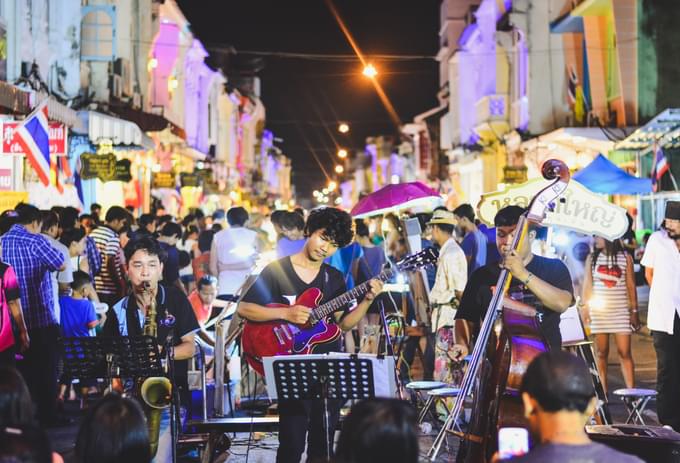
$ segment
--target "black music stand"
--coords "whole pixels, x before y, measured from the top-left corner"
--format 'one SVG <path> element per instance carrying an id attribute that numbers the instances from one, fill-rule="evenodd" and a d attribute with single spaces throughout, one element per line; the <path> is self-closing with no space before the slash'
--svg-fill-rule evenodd
<path id="1" fill-rule="evenodd" d="M 332 439 L 329 420 L 330 416 L 328 404 L 329 399 L 351 400 L 369 399 L 375 397 L 375 386 L 373 376 L 373 364 L 371 359 L 352 355 L 347 358 L 341 358 L 317 354 L 308 355 L 288 356 L 284 359 L 275 358 L 272 363 L 273 376 L 266 368 L 266 383 L 275 384 L 277 400 L 288 399 L 296 400 L 321 399 L 324 403 L 324 428 L 326 439 L 326 456 L 330 460 L 332 445 Z"/>
<path id="2" fill-rule="evenodd" d="M 128 378 L 141 377 L 162 376 L 163 372 L 157 342 L 152 336 L 126 337 L 102 337 L 76 337 L 62 338 L 64 369 L 65 374 L 73 378 L 84 379 L 92 379 L 105 378 L 110 385 L 112 378 L 119 377 Z"/>

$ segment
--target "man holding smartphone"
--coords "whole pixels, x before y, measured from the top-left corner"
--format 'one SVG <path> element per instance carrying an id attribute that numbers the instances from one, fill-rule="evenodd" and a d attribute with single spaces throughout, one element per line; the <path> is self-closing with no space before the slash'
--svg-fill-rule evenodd
<path id="1" fill-rule="evenodd" d="M 551 351 L 540 354 L 530 364 L 522 380 L 520 391 L 534 446 L 530 452 L 524 455 L 500 461 L 518 463 L 549 462 L 569 462 L 594 463 L 614 461 L 618 463 L 643 463 L 638 457 L 616 451 L 603 444 L 592 442 L 584 429 L 598 402 L 589 371 L 584 361 L 570 353 L 562 351 Z M 507 443 L 499 442 L 499 448 L 508 447 Z M 518 443 L 510 443 L 515 448 Z M 494 461 L 499 461 L 497 455 Z"/>

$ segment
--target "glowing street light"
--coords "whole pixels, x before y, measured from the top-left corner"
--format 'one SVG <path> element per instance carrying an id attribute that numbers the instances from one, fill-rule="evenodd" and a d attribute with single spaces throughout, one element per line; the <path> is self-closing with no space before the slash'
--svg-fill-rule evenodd
<path id="1" fill-rule="evenodd" d="M 373 64 L 369 63 L 364 68 L 362 72 L 364 76 L 369 78 L 372 79 L 376 77 L 378 73 L 377 70 Z"/>
<path id="2" fill-rule="evenodd" d="M 334 181 L 330 181 L 328 185 L 328 190 L 333 191 L 337 188 L 337 183 Z"/>
<path id="3" fill-rule="evenodd" d="M 322 196 L 325 195 L 327 195 L 329 193 L 329 189 L 328 188 L 324 188 L 322 191 Z"/>
<path id="4" fill-rule="evenodd" d="M 347 157 L 348 153 L 346 149 L 342 148 L 343 149 L 339 149 L 337 154 L 339 158 L 343 159 Z"/>
<path id="5" fill-rule="evenodd" d="M 348 124 L 346 123 L 340 123 L 338 127 L 338 131 L 343 134 L 348 133 L 350 129 Z"/>
<path id="6" fill-rule="evenodd" d="M 341 165 L 336 165 L 335 168 L 335 172 L 339 174 L 342 174 L 344 171 L 344 167 Z"/>

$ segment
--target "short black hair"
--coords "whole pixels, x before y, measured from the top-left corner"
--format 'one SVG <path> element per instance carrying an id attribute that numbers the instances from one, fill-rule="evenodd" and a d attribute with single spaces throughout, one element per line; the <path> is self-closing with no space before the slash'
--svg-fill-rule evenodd
<path id="1" fill-rule="evenodd" d="M 203 286 L 212 285 L 217 285 L 217 280 L 214 276 L 210 275 L 205 275 L 199 279 L 197 283 L 197 288 L 200 292 L 200 290 Z"/>
<path id="2" fill-rule="evenodd" d="M 223 230 L 223 225 L 222 227 L 221 223 L 213 223 L 211 227 L 211 230 L 215 233 L 219 232 L 219 231 Z"/>
<path id="3" fill-rule="evenodd" d="M 23 225 L 27 225 L 36 222 L 42 222 L 42 217 L 40 209 L 32 205 L 24 203 L 20 203 L 14 208 L 18 215 L 18 223 Z"/>
<path id="4" fill-rule="evenodd" d="M 187 251 L 183 250 L 179 250 L 178 255 L 178 263 L 180 268 L 183 268 L 191 264 L 191 257 L 189 253 Z"/>
<path id="5" fill-rule="evenodd" d="M 352 242 L 354 234 L 352 217 L 346 212 L 336 208 L 330 207 L 324 207 L 312 211 L 307 220 L 304 230 L 305 237 L 309 237 L 318 230 L 324 230 L 323 236 L 338 247 L 341 248 L 346 246 Z"/>
<path id="6" fill-rule="evenodd" d="M 5 210 L 0 215 L 0 236 L 6 233 L 12 226 L 18 222 L 18 215 L 16 211 L 12 210 Z"/>
<path id="7" fill-rule="evenodd" d="M 412 405 L 405 401 L 394 399 L 383 399 L 364 400 L 357 403 L 352 407 L 350 413 L 346 419 L 338 443 L 336 453 L 338 460 L 344 463 L 373 463 L 379 461 L 397 461 L 407 463 L 417 463 L 419 455 L 418 436 L 416 412 Z"/>
<path id="8" fill-rule="evenodd" d="M 97 203 L 92 203 L 90 207 L 90 211 L 95 211 L 93 210 L 97 209 L 101 210 L 102 208 L 101 204 Z"/>
<path id="9" fill-rule="evenodd" d="M 193 214 L 188 214 L 183 218 L 181 223 L 183 227 L 188 227 L 191 223 L 192 222 L 196 221 L 196 216 Z"/>
<path id="10" fill-rule="evenodd" d="M 503 208 L 499 210 L 496 214 L 494 218 L 494 224 L 496 227 L 503 226 L 511 226 L 515 225 L 519 222 L 520 216 L 526 212 L 526 209 L 522 207 L 514 205 L 510 205 Z"/>
<path id="11" fill-rule="evenodd" d="M 242 207 L 231 207 L 227 212 L 227 221 L 230 226 L 244 226 L 248 219 L 248 212 Z"/>
<path id="12" fill-rule="evenodd" d="M 453 210 L 453 215 L 463 218 L 467 218 L 470 222 L 474 223 L 475 219 L 475 213 L 473 208 L 470 204 L 462 204 Z"/>
<path id="13" fill-rule="evenodd" d="M 73 229 L 68 229 L 62 232 L 60 239 L 61 243 L 68 248 L 73 242 L 79 242 L 84 238 L 86 234 L 84 230 L 80 228 L 71 228 Z"/>
<path id="14" fill-rule="evenodd" d="M 51 444 L 45 431 L 36 426 L 30 426 L 16 426 L 0 427 L 0 462 L 15 463 L 51 463 L 53 459 Z"/>
<path id="15" fill-rule="evenodd" d="M 118 206 L 111 206 L 107 211 L 105 218 L 105 222 L 112 222 L 117 220 L 121 220 L 128 221 L 130 218 L 130 214 L 125 208 Z"/>
<path id="16" fill-rule="evenodd" d="M 168 237 L 177 236 L 179 239 L 182 235 L 182 229 L 180 225 L 174 222 L 168 222 L 162 227 L 160 234 L 162 236 Z"/>
<path id="17" fill-rule="evenodd" d="M 279 226 L 283 229 L 288 230 L 298 230 L 302 231 L 304 229 L 305 223 L 303 216 L 295 212 L 285 212 L 281 217 L 279 222 Z"/>
<path id="18" fill-rule="evenodd" d="M 283 216 L 287 211 L 281 210 L 275 210 L 271 213 L 270 217 L 270 221 L 275 225 L 280 226 L 281 219 Z"/>
<path id="19" fill-rule="evenodd" d="M 88 273 L 80 270 L 73 271 L 73 280 L 70 284 L 71 289 L 76 291 L 79 290 L 85 286 L 92 283 L 92 279 Z"/>
<path id="20" fill-rule="evenodd" d="M 201 252 L 209 252 L 211 248 L 213 239 L 214 237 L 215 231 L 211 230 L 206 230 L 199 233 L 198 239 L 198 247 Z M 213 224 L 213 229 L 215 226 Z"/>
<path id="21" fill-rule="evenodd" d="M 76 440 L 75 451 L 76 460 L 82 463 L 118 463 L 122 461 L 135 462 L 151 462 L 149 437 L 145 418 L 141 408 L 134 400 L 120 397 L 116 394 L 108 394 L 94 405 L 88 412 L 81 423 Z"/>
<path id="22" fill-rule="evenodd" d="M 59 214 L 60 218 L 60 222 L 59 226 L 64 230 L 67 230 L 75 227 L 78 220 L 79 211 L 75 208 L 71 206 L 68 206 L 63 208 Z"/>
<path id="23" fill-rule="evenodd" d="M 147 226 L 152 224 L 154 223 L 156 219 L 154 215 L 149 213 L 145 213 L 139 216 L 138 223 L 139 228 L 146 229 Z"/>
<path id="24" fill-rule="evenodd" d="M 566 351 L 550 351 L 539 354 L 529 365 L 523 377 L 520 389 L 521 394 L 525 392 L 538 402 L 542 409 L 548 412 L 567 411 L 574 411 L 585 412 L 595 393 L 589 369 L 582 359 Z"/>
<path id="25" fill-rule="evenodd" d="M 355 225 L 356 235 L 363 237 L 369 237 L 370 233 L 368 227 L 363 219 L 356 219 L 355 221 Z"/>
<path id="26" fill-rule="evenodd" d="M 141 250 L 146 252 L 148 254 L 158 256 L 160 262 L 165 262 L 167 258 L 167 254 L 162 248 L 157 240 L 148 235 L 143 235 L 138 238 L 129 241 L 124 250 L 126 261 L 129 262 L 131 258 L 136 252 Z"/>
<path id="27" fill-rule="evenodd" d="M 59 217 L 57 213 L 53 211 L 49 210 L 42 210 L 41 213 L 41 231 L 45 232 L 54 226 L 58 227 L 59 223 Z"/>

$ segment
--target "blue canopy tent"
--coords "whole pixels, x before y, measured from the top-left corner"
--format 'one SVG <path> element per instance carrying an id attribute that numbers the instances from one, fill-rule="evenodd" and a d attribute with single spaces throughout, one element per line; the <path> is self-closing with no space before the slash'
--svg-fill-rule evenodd
<path id="1" fill-rule="evenodd" d="M 593 192 L 607 194 L 631 194 L 648 193 L 652 192 L 652 183 L 650 178 L 640 178 L 630 175 L 607 159 L 600 153 L 590 164 L 573 175 L 573 179 L 577 181 Z"/>

